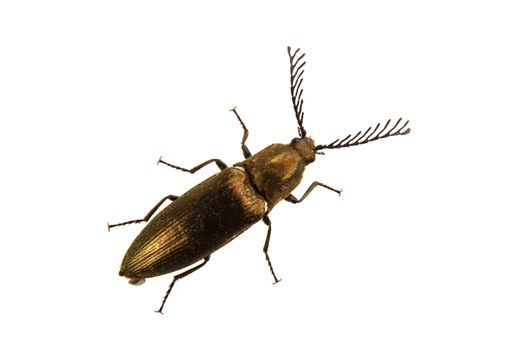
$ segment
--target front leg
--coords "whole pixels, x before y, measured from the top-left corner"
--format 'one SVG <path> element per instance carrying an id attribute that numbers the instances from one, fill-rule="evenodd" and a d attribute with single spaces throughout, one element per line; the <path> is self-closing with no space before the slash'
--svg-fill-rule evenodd
<path id="1" fill-rule="evenodd" d="M 249 135 L 249 132 L 247 128 L 239 115 L 236 110 L 236 107 L 235 107 L 229 110 L 235 114 L 243 129 L 243 136 L 241 144 L 241 146 L 243 153 L 245 159 L 250 157 L 252 155 L 245 143 Z"/>
<path id="2" fill-rule="evenodd" d="M 303 195 L 299 200 L 294 196 L 291 193 L 287 198 L 286 196 L 285 200 L 291 203 L 296 204 L 302 202 L 310 193 L 316 186 L 320 186 L 337 193 L 340 195 L 342 191 L 343 190 L 337 190 L 329 186 L 316 181 L 315 180 L 309 187 Z"/>

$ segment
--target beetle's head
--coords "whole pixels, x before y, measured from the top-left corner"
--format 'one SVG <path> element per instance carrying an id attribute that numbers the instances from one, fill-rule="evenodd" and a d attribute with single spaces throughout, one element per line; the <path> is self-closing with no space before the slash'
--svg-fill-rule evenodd
<path id="1" fill-rule="evenodd" d="M 306 164 L 312 163 L 315 159 L 316 150 L 315 149 L 315 144 L 313 139 L 309 137 L 302 138 L 293 138 L 290 144 L 292 148 L 296 150 L 300 155 L 302 159 L 306 162 Z"/>
<path id="2" fill-rule="evenodd" d="M 305 54 L 299 54 L 299 48 L 292 54 L 291 47 L 288 47 L 288 53 L 290 61 L 290 72 L 291 94 L 293 106 L 298 125 L 299 138 L 293 138 L 291 145 L 301 156 L 305 160 L 307 164 L 313 162 L 316 154 L 324 154 L 321 150 L 328 149 L 335 149 L 353 146 L 363 144 L 383 138 L 399 135 L 404 135 L 410 133 L 410 128 L 407 128 L 409 121 L 401 124 L 402 117 L 391 127 L 389 127 L 391 120 L 387 121 L 384 126 L 380 129 L 381 124 L 379 122 L 373 130 L 370 126 L 364 133 L 360 131 L 354 135 L 350 134 L 341 139 L 337 139 L 329 144 L 315 145 L 313 139 L 306 136 L 306 131 L 303 125 L 304 112 L 303 111 L 303 101 L 302 97 L 303 91 L 302 87 L 305 62 L 304 60 Z"/>

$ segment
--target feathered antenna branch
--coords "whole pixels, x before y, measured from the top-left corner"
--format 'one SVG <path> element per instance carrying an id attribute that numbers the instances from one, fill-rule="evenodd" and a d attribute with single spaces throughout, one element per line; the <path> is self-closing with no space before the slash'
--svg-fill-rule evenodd
<path id="1" fill-rule="evenodd" d="M 401 117 L 395 124 L 395 125 L 386 132 L 391 120 L 389 119 L 383 128 L 377 133 L 376 133 L 382 123 L 378 123 L 371 133 L 372 127 L 369 127 L 363 134 L 361 130 L 355 135 L 350 134 L 343 139 L 342 140 L 338 139 L 329 144 L 323 145 L 317 145 L 314 150 L 318 151 L 324 149 L 335 149 L 359 145 L 365 144 L 369 142 L 388 137 L 393 136 L 401 135 L 405 135 L 410 132 L 410 128 L 406 128 L 409 122 L 408 120 L 400 127 L 397 126 L 401 123 L 402 119 Z"/>
<path id="2" fill-rule="evenodd" d="M 303 103 L 302 96 L 303 90 L 301 86 L 303 81 L 304 67 L 306 63 L 303 59 L 304 59 L 305 55 L 303 52 L 297 59 L 296 57 L 300 50 L 300 49 L 295 50 L 295 51 L 292 55 L 291 51 L 291 47 L 288 47 L 288 53 L 290 60 L 290 72 L 291 94 L 294 110 L 298 124 L 298 128 L 299 136 L 303 139 L 306 135 L 306 131 L 303 126 L 303 122 L 304 112 L 302 111 Z"/>

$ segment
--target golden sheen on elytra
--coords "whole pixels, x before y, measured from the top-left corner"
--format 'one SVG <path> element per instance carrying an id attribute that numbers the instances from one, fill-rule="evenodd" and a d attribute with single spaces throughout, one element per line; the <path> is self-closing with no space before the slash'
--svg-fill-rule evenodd
<path id="1" fill-rule="evenodd" d="M 161 312 L 175 282 L 202 267 L 209 261 L 210 255 L 259 221 L 263 221 L 268 227 L 263 251 L 275 283 L 280 281 L 276 276 L 268 254 L 271 231 L 271 222 L 268 215 L 277 203 L 283 200 L 296 204 L 302 202 L 317 185 L 339 194 L 342 192 L 315 180 L 298 200 L 292 193 L 301 181 L 307 165 L 315 161 L 317 155 L 324 155 L 323 150 L 351 147 L 391 136 L 409 134 L 408 121 L 401 125 L 401 117 L 392 127 L 389 120 L 381 127 L 381 123 L 364 131 L 347 135 L 328 144 L 316 145 L 312 138 L 308 137 L 303 124 L 304 114 L 303 110 L 302 87 L 305 55 L 288 47 L 290 67 L 290 89 L 299 135 L 288 144 L 273 144 L 252 155 L 246 144 L 249 132 L 236 109 L 232 109 L 244 131 L 241 146 L 245 159 L 229 167 L 219 159 L 211 159 L 190 169 L 183 168 L 166 162 L 160 158 L 158 162 L 182 171 L 193 173 L 214 162 L 221 171 L 179 196 L 166 196 L 142 219 L 129 221 L 113 225 L 108 224 L 108 228 L 134 223 L 148 222 L 126 252 L 122 262 L 119 274 L 129 279 L 130 284 L 139 285 L 149 278 L 187 269 L 175 275 L 157 312 Z M 153 217 L 155 213 L 166 200 L 173 201 Z"/>

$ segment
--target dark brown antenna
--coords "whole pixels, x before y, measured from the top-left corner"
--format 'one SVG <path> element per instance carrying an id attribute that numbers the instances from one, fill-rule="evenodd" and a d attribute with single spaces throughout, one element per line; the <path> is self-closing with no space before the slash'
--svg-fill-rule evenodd
<path id="1" fill-rule="evenodd" d="M 386 132 L 385 131 L 388 127 L 391 121 L 389 119 L 380 132 L 376 133 L 382 123 L 378 123 L 372 132 L 370 134 L 371 127 L 369 127 L 363 134 L 360 130 L 353 138 L 351 133 L 342 140 L 338 139 L 329 144 L 323 145 L 318 145 L 314 148 L 317 152 L 323 149 L 335 149 L 359 145 L 365 144 L 380 139 L 392 136 L 402 135 L 406 135 L 410 132 L 410 128 L 406 128 L 409 122 L 408 120 L 400 127 L 397 126 L 401 123 L 402 119 L 401 117 L 395 124 L 395 125 Z"/>
<path id="2" fill-rule="evenodd" d="M 303 126 L 303 122 L 304 112 L 302 111 L 303 103 L 302 95 L 303 91 L 302 87 L 301 87 L 303 80 L 302 76 L 304 72 L 304 67 L 307 62 L 302 59 L 306 56 L 303 52 L 297 59 L 296 57 L 300 50 L 300 49 L 295 50 L 292 56 L 291 51 L 291 47 L 288 47 L 288 53 L 290 60 L 290 70 L 291 94 L 294 110 L 298 124 L 298 128 L 299 136 L 302 138 L 306 137 L 306 131 Z"/>

